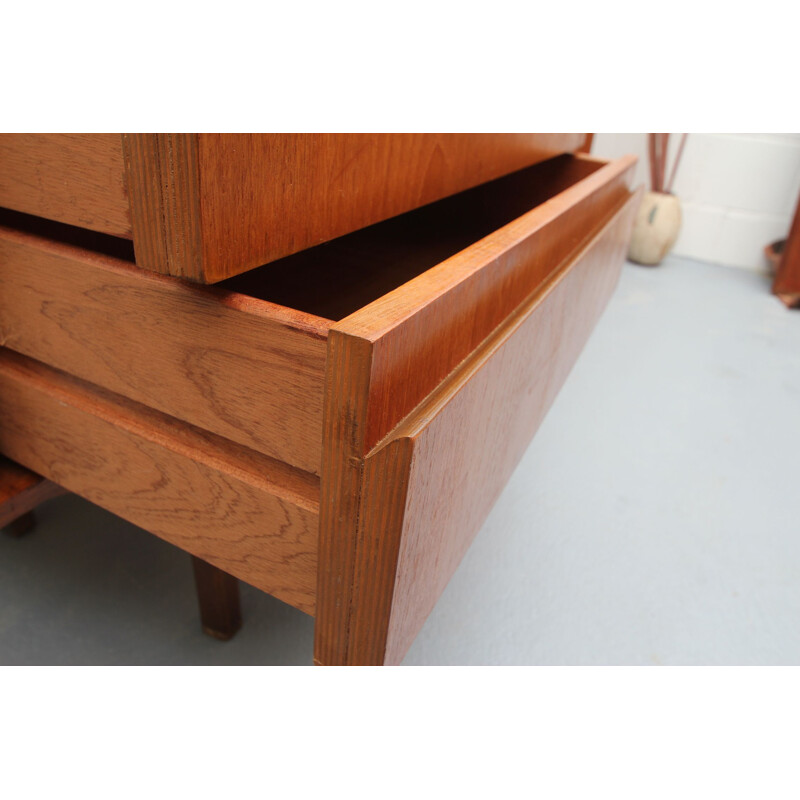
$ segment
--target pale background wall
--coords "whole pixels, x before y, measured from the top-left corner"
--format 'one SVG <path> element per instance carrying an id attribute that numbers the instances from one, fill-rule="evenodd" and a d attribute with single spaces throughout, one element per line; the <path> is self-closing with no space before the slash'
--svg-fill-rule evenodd
<path id="1" fill-rule="evenodd" d="M 759 270 L 766 269 L 763 246 L 787 235 L 800 191 L 800 134 L 725 134 L 695 133 L 689 135 L 673 191 L 681 199 L 683 216 L 682 229 L 674 249 L 676 254 L 703 261 Z M 594 138 L 592 153 L 602 157 L 617 157 L 630 152 L 639 157 L 637 179 L 649 187 L 649 169 L 647 165 L 647 142 L 645 133 L 597 133 Z M 680 138 L 678 133 L 670 137 L 669 173 Z"/>

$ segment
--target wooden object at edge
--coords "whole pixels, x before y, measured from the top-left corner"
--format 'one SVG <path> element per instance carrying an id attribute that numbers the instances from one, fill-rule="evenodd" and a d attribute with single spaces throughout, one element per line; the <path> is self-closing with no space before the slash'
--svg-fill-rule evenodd
<path id="1" fill-rule="evenodd" d="M 784 247 L 773 284 L 772 290 L 788 308 L 800 307 L 800 200 L 798 202 L 790 233 Z"/>
<path id="2" fill-rule="evenodd" d="M 0 456 L 0 528 L 4 528 L 29 514 L 41 503 L 49 499 L 60 496 L 66 493 L 65 489 L 3 456 Z"/>

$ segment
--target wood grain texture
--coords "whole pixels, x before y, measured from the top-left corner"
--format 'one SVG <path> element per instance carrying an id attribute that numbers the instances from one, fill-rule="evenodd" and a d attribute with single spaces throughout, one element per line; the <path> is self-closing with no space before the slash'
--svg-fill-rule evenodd
<path id="1" fill-rule="evenodd" d="M 594 238 L 512 314 L 363 462 L 362 507 L 358 519 L 346 661 L 352 664 L 399 664 L 485 519 L 569 373 L 617 282 L 639 197 L 630 198 Z"/>
<path id="2" fill-rule="evenodd" d="M 0 456 L 0 529 L 10 525 L 31 512 L 39 504 L 49 499 L 65 494 L 66 490 L 7 458 Z"/>
<path id="3" fill-rule="evenodd" d="M 121 134 L 7 134 L 0 134 L 0 206 L 120 237 L 131 238 L 132 231 L 124 173 Z"/>
<path id="4" fill-rule="evenodd" d="M 409 475 L 385 651 L 364 653 L 365 658 L 376 655 L 386 664 L 400 663 L 500 494 L 571 370 L 617 283 L 640 197 L 632 198 L 574 262 L 509 319 L 495 335 L 471 357 L 461 370 L 392 435 L 411 451 Z M 366 511 L 360 540 L 380 543 L 381 529 Z M 361 596 L 368 596 L 372 575 L 364 569 L 355 573 Z M 395 491 L 391 485 L 367 495 L 370 505 L 381 504 L 381 495 Z M 367 481 L 372 465 L 368 458 Z"/>
<path id="5" fill-rule="evenodd" d="M 252 298 L 210 288 L 192 286 L 170 278 L 144 273 L 124 262 L 0 226 L 0 344 L 130 398 L 310 472 L 318 473 L 320 462 L 323 384 L 327 322 Z"/>
<path id="6" fill-rule="evenodd" d="M 318 521 L 318 481 L 308 474 L 87 384 L 5 349 L 0 349 L 0 452 L 32 470 L 246 582 L 310 614 L 315 606 Z"/>
<path id="7" fill-rule="evenodd" d="M 790 233 L 785 245 L 773 284 L 772 290 L 788 308 L 800 307 L 800 202 L 798 202 Z"/>
<path id="8" fill-rule="evenodd" d="M 603 162 L 564 155 L 533 166 L 287 257 L 222 282 L 219 287 L 258 297 L 331 320 L 342 320 L 515 220 L 560 192 L 583 180 L 603 166 Z"/>
<path id="9" fill-rule="evenodd" d="M 124 134 L 126 172 L 130 191 L 137 264 L 142 267 L 204 283 L 213 283 L 562 153 L 580 148 L 586 134 L 538 134 Z"/>
<path id="10" fill-rule="evenodd" d="M 315 658 L 320 663 L 376 663 L 375 649 L 366 655 L 357 633 L 359 609 L 376 607 L 380 581 L 363 581 L 363 575 L 390 575 L 394 569 L 390 554 L 393 529 L 399 538 L 401 522 L 383 496 L 375 510 L 368 504 L 378 485 L 389 486 L 401 496 L 408 469 L 408 450 L 381 455 L 369 454 L 499 327 L 529 295 L 546 285 L 551 276 L 573 261 L 594 232 L 605 231 L 610 216 L 629 200 L 635 159 L 629 158 L 604 166 L 504 227 L 333 326 L 329 334 L 325 400 L 322 486 L 320 516 L 320 563 Z M 377 552 L 367 556 L 361 548 L 364 521 L 371 514 L 381 519 L 381 544 Z M 370 622 L 365 626 L 374 633 L 368 647 L 378 646 L 381 629 Z M 381 480 L 369 471 L 368 462 L 374 457 L 373 469 L 386 472 Z M 357 587 L 370 586 L 364 596 Z"/>
<path id="11" fill-rule="evenodd" d="M 515 220 L 338 323 L 334 330 L 372 343 L 368 406 L 364 446 L 368 451 L 444 379 L 510 312 L 577 248 L 581 246 L 592 229 L 601 224 L 621 201 L 629 196 L 635 159 L 629 156 L 602 167 L 570 187 L 565 188 Z"/>
<path id="12" fill-rule="evenodd" d="M 123 134 L 124 159 L 127 184 L 129 188 L 134 245 L 137 265 L 161 273 L 207 283 L 215 282 L 205 279 L 206 269 L 202 246 L 201 201 L 197 152 L 198 134 Z"/>

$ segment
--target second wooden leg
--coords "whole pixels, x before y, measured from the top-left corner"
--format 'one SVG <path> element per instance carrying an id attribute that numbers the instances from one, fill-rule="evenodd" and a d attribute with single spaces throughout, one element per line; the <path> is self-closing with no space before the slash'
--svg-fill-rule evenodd
<path id="1" fill-rule="evenodd" d="M 234 577 L 201 559 L 193 556 L 193 566 L 203 631 L 208 635 L 221 640 L 229 640 L 241 628 L 241 613 L 238 580 Z"/>
<path id="2" fill-rule="evenodd" d="M 5 525 L 2 530 L 7 535 L 17 538 L 21 537 L 28 533 L 35 527 L 36 521 L 33 510 L 23 514 Z"/>

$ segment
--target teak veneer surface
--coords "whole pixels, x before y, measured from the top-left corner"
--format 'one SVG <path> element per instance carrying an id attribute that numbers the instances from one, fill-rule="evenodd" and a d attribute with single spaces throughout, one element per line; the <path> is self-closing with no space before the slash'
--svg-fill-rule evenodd
<path id="1" fill-rule="evenodd" d="M 621 265 L 637 199 L 631 192 L 634 158 L 607 164 L 585 155 L 558 157 L 437 202 L 445 194 L 532 163 L 531 140 L 507 138 L 503 155 L 489 150 L 501 140 L 468 134 L 441 139 L 430 152 L 412 139 L 367 137 L 353 155 L 359 137 L 271 136 L 126 135 L 124 152 L 133 213 L 134 246 L 138 263 L 200 281 L 217 281 L 242 270 L 249 253 L 271 263 L 210 288 L 134 269 L 125 242 L 98 237 L 96 254 L 87 250 L 83 233 L 0 212 L 0 353 L 0 452 L 210 563 L 316 616 L 315 661 L 328 664 L 399 663 L 552 402 L 612 290 Z M 577 150 L 583 137 L 551 141 L 553 149 Z M 365 203 L 381 174 L 391 189 Z M 383 217 L 422 203 L 429 205 L 371 226 Z M 313 178 L 326 189 L 317 197 L 307 189 Z M 410 178 L 391 171 L 405 158 Z M 478 143 L 491 163 L 484 173 Z M 281 175 L 270 174 L 269 164 L 281 163 Z"/>
<path id="2" fill-rule="evenodd" d="M 367 305 L 376 321 L 388 310 L 414 318 L 388 335 L 406 341 L 408 383 L 402 381 L 379 402 L 393 407 L 371 406 L 372 426 L 386 427 L 400 419 L 410 391 L 420 398 L 502 318 L 509 308 L 498 302 L 486 305 L 488 315 L 470 320 L 476 298 L 482 296 L 481 280 L 461 283 L 465 268 L 479 274 L 487 246 L 475 243 L 559 195 L 575 190 L 596 204 L 619 190 L 619 171 L 587 158 L 562 157 L 355 233 L 209 288 L 143 272 L 122 260 L 82 249 L 80 232 L 13 216 L 8 222 L 24 229 L 0 228 L 0 336 L 7 347 L 310 472 L 319 474 L 327 332 L 332 320 Z M 458 341 L 441 345 L 439 304 L 452 287 L 451 305 L 461 302 L 465 329 L 456 328 Z M 558 232 L 560 249 L 572 247 L 583 226 L 580 215 Z M 494 286 L 496 297 L 519 298 L 526 288 L 511 281 Z M 399 294 L 391 291 L 408 280 L 413 289 Z M 113 252 L 115 243 L 95 242 Z M 599 181 L 603 189 L 584 193 Z"/>
<path id="3" fill-rule="evenodd" d="M 308 613 L 314 613 L 318 524 L 318 481 L 309 475 L 117 396 L 113 396 L 20 355 L 0 347 L 0 451 L 26 467 L 198 557 Z"/>
<path id="4" fill-rule="evenodd" d="M 16 230 L 0 227 L 0 344 L 96 384 L 313 473 L 319 472 L 323 385 L 327 322 L 249 297 L 205 287 L 198 287 L 141 271 L 126 262 Z"/>
<path id="5" fill-rule="evenodd" d="M 121 237 L 131 238 L 132 228 L 125 182 L 122 142 L 120 134 L 12 134 L 0 134 L 0 206 Z"/>
<path id="6" fill-rule="evenodd" d="M 578 150 L 586 139 L 584 134 L 124 134 L 125 160 L 131 203 L 136 260 L 141 267 L 205 283 L 213 283 L 509 173 L 564 152 Z"/>
<path id="7" fill-rule="evenodd" d="M 444 385 L 392 433 L 390 441 L 381 446 L 380 457 L 368 456 L 365 467 L 366 500 L 359 523 L 360 556 L 356 565 L 354 607 L 364 610 L 353 619 L 351 659 L 356 663 L 399 664 L 431 611 L 551 406 L 616 285 L 639 197 L 628 200 L 614 218 L 577 258 L 507 320 Z M 385 575 L 374 568 L 379 553 Z"/>
<path id="8" fill-rule="evenodd" d="M 328 339 L 320 525 L 320 566 L 315 658 L 321 663 L 375 663 L 371 656 L 362 661 L 355 637 L 355 621 L 362 609 L 373 608 L 374 596 L 354 602 L 364 508 L 363 499 L 373 496 L 376 484 L 365 464 L 372 452 L 421 403 L 532 293 L 542 286 L 585 245 L 591 230 L 601 230 L 612 237 L 610 218 L 629 199 L 635 159 L 628 158 L 606 165 L 580 156 L 595 167 L 585 178 L 478 242 L 332 326 Z M 402 470 L 383 484 L 401 497 L 405 479 Z M 390 469 L 388 453 L 379 459 L 381 471 Z M 570 312 L 580 316 L 585 311 L 579 302 Z M 387 501 L 382 507 L 388 514 L 393 506 Z M 371 568 L 379 569 L 377 554 Z"/>

